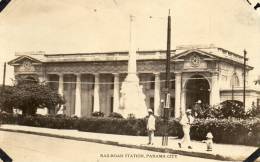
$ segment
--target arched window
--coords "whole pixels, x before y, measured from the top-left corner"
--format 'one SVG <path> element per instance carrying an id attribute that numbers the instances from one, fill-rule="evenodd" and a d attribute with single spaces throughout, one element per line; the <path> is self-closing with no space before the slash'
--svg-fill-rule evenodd
<path id="1" fill-rule="evenodd" d="M 230 86 L 232 87 L 235 86 L 233 87 L 238 87 L 239 85 L 239 79 L 236 73 L 235 72 L 232 76 L 230 83 Z"/>

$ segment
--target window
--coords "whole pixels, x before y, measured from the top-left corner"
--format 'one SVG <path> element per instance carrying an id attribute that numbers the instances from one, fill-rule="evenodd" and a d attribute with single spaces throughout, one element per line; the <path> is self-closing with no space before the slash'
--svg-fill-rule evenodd
<path id="1" fill-rule="evenodd" d="M 235 72 L 232 76 L 230 84 L 231 87 L 235 86 L 233 87 L 238 87 L 239 85 L 239 79 L 236 73 Z"/>
<path id="2" fill-rule="evenodd" d="M 112 96 L 111 98 L 110 96 L 110 112 L 113 112 L 113 101 L 114 101 Z"/>
<path id="3" fill-rule="evenodd" d="M 110 85 L 110 89 L 114 89 L 114 79 L 115 78 L 111 77 Z"/>
<path id="4" fill-rule="evenodd" d="M 150 110 L 151 108 L 154 112 L 154 97 L 150 97 L 150 102 L 149 106 L 150 104 Z"/>
<path id="5" fill-rule="evenodd" d="M 94 96 L 91 96 L 91 112 L 95 111 L 94 110 Z"/>
<path id="6" fill-rule="evenodd" d="M 175 98 L 171 97 L 170 102 L 171 105 L 170 106 L 171 110 L 170 108 L 171 111 L 170 116 L 173 117 L 174 117 L 175 113 Z"/>
<path id="7" fill-rule="evenodd" d="M 139 77 L 139 81 L 141 86 L 142 85 L 145 89 L 145 82 L 143 77 L 144 76 L 140 74 Z"/>
<path id="8" fill-rule="evenodd" d="M 154 89 L 155 87 L 155 76 L 152 76 L 150 82 L 150 89 Z"/>
<path id="9" fill-rule="evenodd" d="M 175 89 L 175 81 L 173 79 L 170 83 L 171 85 L 171 89 Z"/>

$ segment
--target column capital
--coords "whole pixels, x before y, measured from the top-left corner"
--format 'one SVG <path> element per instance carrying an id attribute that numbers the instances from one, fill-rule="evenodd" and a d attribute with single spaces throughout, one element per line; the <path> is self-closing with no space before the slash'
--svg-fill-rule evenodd
<path id="1" fill-rule="evenodd" d="M 121 74 L 117 73 L 111 73 L 115 76 L 119 76 Z"/>
<path id="2" fill-rule="evenodd" d="M 153 74 L 156 76 L 160 76 L 160 72 L 154 72 Z"/>
<path id="3" fill-rule="evenodd" d="M 79 77 L 83 74 L 80 73 L 75 73 L 76 76 Z"/>
<path id="4" fill-rule="evenodd" d="M 182 75 L 182 72 L 174 72 L 175 75 Z"/>
<path id="5" fill-rule="evenodd" d="M 96 77 L 99 77 L 100 73 L 94 73 L 92 74 Z"/>
<path id="6" fill-rule="evenodd" d="M 65 74 L 61 73 L 56 74 L 61 77 L 61 76 L 65 76 L 63 75 Z"/>

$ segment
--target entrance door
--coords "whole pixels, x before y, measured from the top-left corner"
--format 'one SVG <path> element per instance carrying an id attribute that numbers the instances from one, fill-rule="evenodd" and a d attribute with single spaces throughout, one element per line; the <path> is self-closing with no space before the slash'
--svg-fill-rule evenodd
<path id="1" fill-rule="evenodd" d="M 201 100 L 202 104 L 209 104 L 209 100 L 210 90 L 209 92 L 210 87 L 208 82 L 203 76 L 199 75 L 194 75 L 187 81 L 186 86 L 186 107 L 188 108 L 192 108 L 198 100 Z"/>

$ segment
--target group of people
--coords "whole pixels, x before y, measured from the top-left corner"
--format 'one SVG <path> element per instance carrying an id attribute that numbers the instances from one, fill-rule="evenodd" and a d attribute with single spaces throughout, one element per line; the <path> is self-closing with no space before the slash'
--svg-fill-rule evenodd
<path id="1" fill-rule="evenodd" d="M 182 130 L 183 128 L 184 135 L 182 139 L 178 144 L 180 148 L 184 146 L 185 147 L 189 147 L 187 148 L 192 149 L 190 137 L 190 129 L 192 122 L 193 124 L 194 119 L 191 112 L 191 109 L 187 109 L 186 112 L 186 114 L 183 114 L 181 117 L 180 123 L 182 126 Z M 156 129 L 155 128 L 155 118 L 153 114 L 153 110 L 152 109 L 148 109 L 148 113 L 149 115 L 147 123 L 148 139 L 148 145 L 153 145 L 154 133 Z"/>

